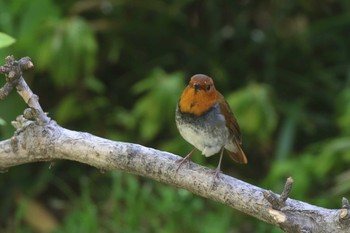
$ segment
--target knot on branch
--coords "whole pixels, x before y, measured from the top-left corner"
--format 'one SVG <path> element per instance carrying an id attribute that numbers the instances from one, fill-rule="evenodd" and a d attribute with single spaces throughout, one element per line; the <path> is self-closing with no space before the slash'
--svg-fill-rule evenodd
<path id="1" fill-rule="evenodd" d="M 25 117 L 23 116 L 25 115 L 21 115 L 17 117 L 16 120 L 11 122 L 12 126 L 17 130 L 16 132 L 17 134 L 21 132 L 26 129 L 27 126 L 33 122 L 33 121 Z M 28 110 L 27 108 L 25 111 L 25 113 L 27 109 Z"/>

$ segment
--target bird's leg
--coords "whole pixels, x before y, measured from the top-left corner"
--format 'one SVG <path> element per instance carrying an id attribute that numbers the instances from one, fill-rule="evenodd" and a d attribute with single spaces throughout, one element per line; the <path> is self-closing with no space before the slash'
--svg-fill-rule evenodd
<path id="1" fill-rule="evenodd" d="M 177 164 L 178 162 L 178 168 L 177 166 L 176 173 L 179 169 L 183 164 L 183 163 L 187 162 L 189 164 L 190 161 L 193 154 L 196 149 L 195 147 L 187 156 L 183 158 L 176 161 Z"/>
<path id="2" fill-rule="evenodd" d="M 219 178 L 221 171 L 221 164 L 223 156 L 224 148 L 224 146 L 221 150 L 220 155 L 219 163 L 216 169 L 215 169 L 213 181 L 212 187 L 214 184 L 216 179 Z"/>

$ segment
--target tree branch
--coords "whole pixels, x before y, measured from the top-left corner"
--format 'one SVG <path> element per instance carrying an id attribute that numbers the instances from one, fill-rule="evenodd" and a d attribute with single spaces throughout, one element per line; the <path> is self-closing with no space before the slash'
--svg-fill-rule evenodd
<path id="1" fill-rule="evenodd" d="M 72 160 L 87 164 L 103 170 L 118 170 L 147 177 L 167 184 L 185 189 L 195 194 L 224 204 L 266 222 L 279 227 L 286 232 L 316 232 L 320 233 L 333 232 L 349 232 L 350 226 L 350 210 L 348 200 L 343 198 L 341 209 L 326 209 L 288 198 L 292 182 L 290 178 L 281 196 L 226 175 L 221 175 L 212 187 L 212 170 L 192 163 L 188 169 L 185 165 L 176 173 L 176 162 L 180 157 L 176 155 L 131 143 L 116 142 L 92 135 L 88 133 L 72 131 L 61 127 L 54 121 L 49 119 L 42 110 L 37 99 L 26 84 L 22 77 L 21 66 L 13 58 L 7 58 L 7 64 L 0 68 L 0 73 L 5 74 L 8 83 L 14 83 L 18 91 L 30 107 L 23 116 L 19 116 L 13 124 L 17 130 L 12 138 L 0 142 L 0 169 L 4 170 L 21 164 L 42 161 L 51 161 L 61 159 Z M 14 84 L 6 84 L 0 91 L 0 97 L 8 95 L 9 90 L 5 86 Z M 18 77 L 19 81 L 11 81 L 12 77 Z M 15 72 L 11 78 L 11 72 Z M 19 71 L 14 68 L 20 67 Z"/>

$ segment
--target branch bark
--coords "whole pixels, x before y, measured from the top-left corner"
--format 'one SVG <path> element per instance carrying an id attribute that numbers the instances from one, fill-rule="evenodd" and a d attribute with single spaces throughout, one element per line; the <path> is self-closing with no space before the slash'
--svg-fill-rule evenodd
<path id="1" fill-rule="evenodd" d="M 30 108 L 26 110 L 24 115 L 18 117 L 13 124 L 17 130 L 12 138 L 0 142 L 0 169 L 4 170 L 22 164 L 43 161 L 52 161 L 62 159 L 76 161 L 90 165 L 102 170 L 118 170 L 147 177 L 170 185 L 185 189 L 195 194 L 224 204 L 268 223 L 279 227 L 286 232 L 309 232 L 326 233 L 331 232 L 350 233 L 350 209 L 348 200 L 343 198 L 341 209 L 326 209 L 288 198 L 293 180 L 289 179 L 281 196 L 271 192 L 223 174 L 216 181 L 213 187 L 212 182 L 212 170 L 193 163 L 190 167 L 184 166 L 176 172 L 176 162 L 180 157 L 173 154 L 131 143 L 118 142 L 109 140 L 86 133 L 69 130 L 61 127 L 54 121 L 47 117 L 41 108 L 38 100 L 25 83 L 22 74 L 14 74 L 21 81 L 14 81 L 18 92 L 24 96 L 31 96 L 26 101 Z M 15 70 L 13 66 L 20 66 L 18 62 L 14 62 L 13 57 L 7 57 L 7 65 L 0 67 L 0 71 L 9 80 L 9 74 Z M 3 87 L 0 92 L 0 96 L 5 97 L 10 90 Z M 6 89 L 6 93 L 1 91 Z"/>

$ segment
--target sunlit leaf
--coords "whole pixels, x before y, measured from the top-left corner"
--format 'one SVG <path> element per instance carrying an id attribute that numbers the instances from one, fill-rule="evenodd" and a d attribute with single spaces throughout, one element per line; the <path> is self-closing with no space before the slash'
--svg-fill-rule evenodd
<path id="1" fill-rule="evenodd" d="M 0 49 L 6 47 L 7 47 L 13 44 L 13 42 L 14 44 L 16 40 L 12 37 L 4 33 L 0 32 Z"/>

